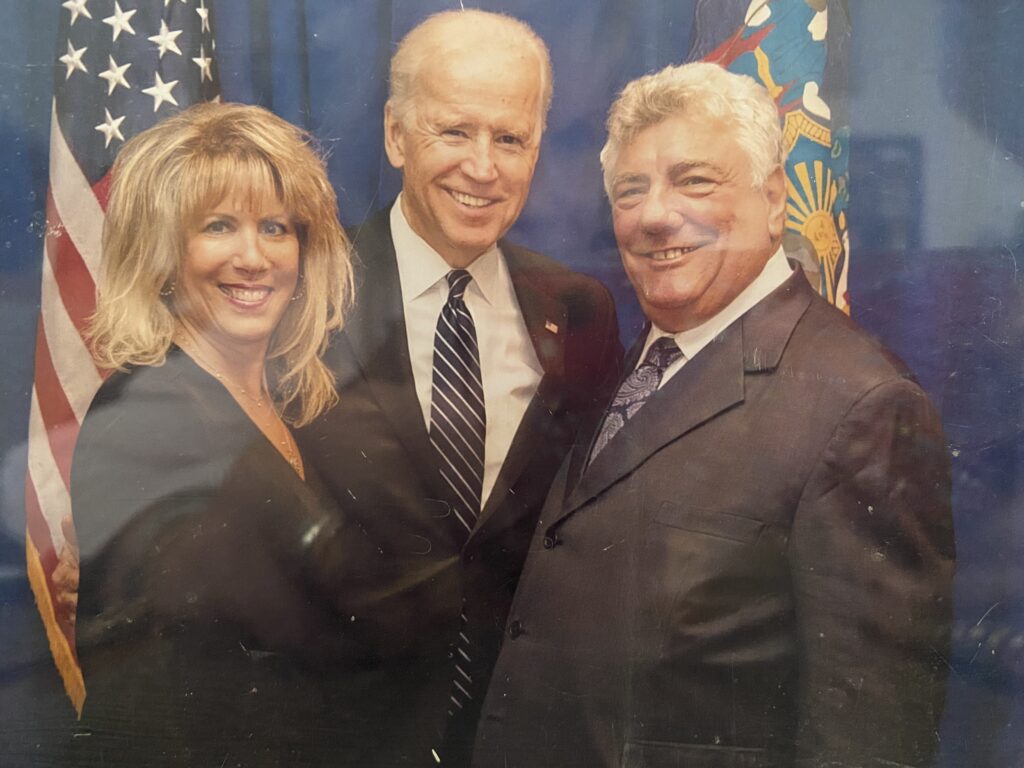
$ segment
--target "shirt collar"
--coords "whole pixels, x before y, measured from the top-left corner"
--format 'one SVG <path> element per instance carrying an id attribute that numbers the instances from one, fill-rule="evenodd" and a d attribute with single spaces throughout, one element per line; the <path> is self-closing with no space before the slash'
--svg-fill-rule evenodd
<path id="1" fill-rule="evenodd" d="M 659 328 L 653 323 L 643 350 L 644 355 L 656 339 L 662 336 L 672 336 L 676 341 L 686 360 L 691 359 L 717 336 L 744 314 L 786 281 L 791 275 L 793 271 L 781 246 L 771 256 L 758 276 L 729 304 L 718 313 L 700 325 L 693 328 L 673 334 Z"/>
<path id="2" fill-rule="evenodd" d="M 428 243 L 413 230 L 402 210 L 402 197 L 401 192 L 392 207 L 390 214 L 390 222 L 399 274 L 403 304 L 408 304 L 423 295 L 445 278 L 452 268 Z M 474 285 L 488 303 L 493 303 L 498 286 L 500 259 L 500 249 L 494 244 L 466 268 L 473 278 L 470 288 Z"/>

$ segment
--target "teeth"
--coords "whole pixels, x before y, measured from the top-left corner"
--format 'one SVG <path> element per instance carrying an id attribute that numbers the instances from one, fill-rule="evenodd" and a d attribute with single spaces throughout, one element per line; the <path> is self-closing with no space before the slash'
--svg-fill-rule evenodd
<path id="1" fill-rule="evenodd" d="M 221 286 L 221 290 L 230 298 L 241 302 L 250 303 L 257 303 L 263 300 L 270 292 L 270 288 L 246 288 L 231 286 Z"/>
<path id="2" fill-rule="evenodd" d="M 483 207 L 488 205 L 492 202 L 484 198 L 477 197 L 460 192 L 452 190 L 449 192 L 453 198 L 460 203 L 472 207 Z"/>
<path id="3" fill-rule="evenodd" d="M 681 257 L 685 254 L 695 250 L 696 246 L 692 247 L 676 248 L 655 252 L 651 254 L 652 259 L 658 261 L 667 261 L 676 259 Z"/>

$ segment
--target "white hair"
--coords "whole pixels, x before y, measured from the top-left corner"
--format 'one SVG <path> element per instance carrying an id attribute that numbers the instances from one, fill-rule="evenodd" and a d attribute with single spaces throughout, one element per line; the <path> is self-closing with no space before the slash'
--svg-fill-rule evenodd
<path id="1" fill-rule="evenodd" d="M 672 116 L 686 114 L 719 121 L 730 130 L 748 158 L 755 187 L 761 187 L 773 170 L 785 162 L 785 151 L 777 107 L 767 90 L 750 77 L 730 72 L 715 63 L 695 62 L 676 66 L 669 66 L 655 73 L 643 76 L 627 84 L 610 108 L 607 123 L 608 137 L 600 155 L 606 193 L 610 196 L 612 179 L 621 147 L 630 143 L 639 132 Z"/>
<path id="2" fill-rule="evenodd" d="M 552 98 L 553 88 L 552 68 L 549 51 L 545 43 L 527 23 L 508 15 L 475 9 L 462 9 L 439 12 L 430 16 L 405 35 L 391 60 L 388 103 L 402 124 L 408 125 L 418 90 L 418 75 L 428 58 L 439 53 L 443 55 L 451 46 L 460 46 L 475 42 L 485 43 L 492 48 L 495 44 L 520 45 L 535 52 L 541 71 L 541 127 L 545 125 Z"/>

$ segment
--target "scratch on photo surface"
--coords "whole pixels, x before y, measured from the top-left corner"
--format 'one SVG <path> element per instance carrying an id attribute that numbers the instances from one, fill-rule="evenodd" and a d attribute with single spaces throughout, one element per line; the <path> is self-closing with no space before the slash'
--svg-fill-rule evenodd
<path id="1" fill-rule="evenodd" d="M 984 613 L 975 625 L 976 627 L 980 625 L 994 609 L 1000 605 L 1001 601 L 997 601 Z"/>
<path id="2" fill-rule="evenodd" d="M 424 555 L 429 554 L 432 550 L 432 542 L 427 538 L 423 536 L 416 534 L 412 534 L 414 538 L 422 540 L 426 545 L 426 549 L 421 551 L 422 550 L 411 550 L 411 554 L 418 555 Z"/>

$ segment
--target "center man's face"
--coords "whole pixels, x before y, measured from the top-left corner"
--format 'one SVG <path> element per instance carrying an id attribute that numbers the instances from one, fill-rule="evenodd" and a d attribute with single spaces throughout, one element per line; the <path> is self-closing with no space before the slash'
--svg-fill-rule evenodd
<path id="1" fill-rule="evenodd" d="M 783 170 L 777 167 L 760 188 L 754 187 L 747 153 L 738 145 L 729 126 L 699 116 L 677 115 L 642 130 L 631 143 L 621 148 L 614 170 L 611 198 L 614 229 L 624 266 L 646 315 L 663 330 L 676 332 L 700 325 L 729 304 L 761 271 L 781 237 L 786 196 Z"/>
<path id="2" fill-rule="evenodd" d="M 538 156 L 541 133 L 541 83 L 539 62 L 531 51 L 495 48 L 487 55 L 469 51 L 454 51 L 443 57 L 435 56 L 422 67 L 418 77 L 418 92 L 406 126 L 388 109 L 385 116 L 385 143 L 389 161 L 403 172 L 403 211 L 413 229 L 453 267 L 466 267 L 507 232 L 518 217 L 526 201 Z"/>

